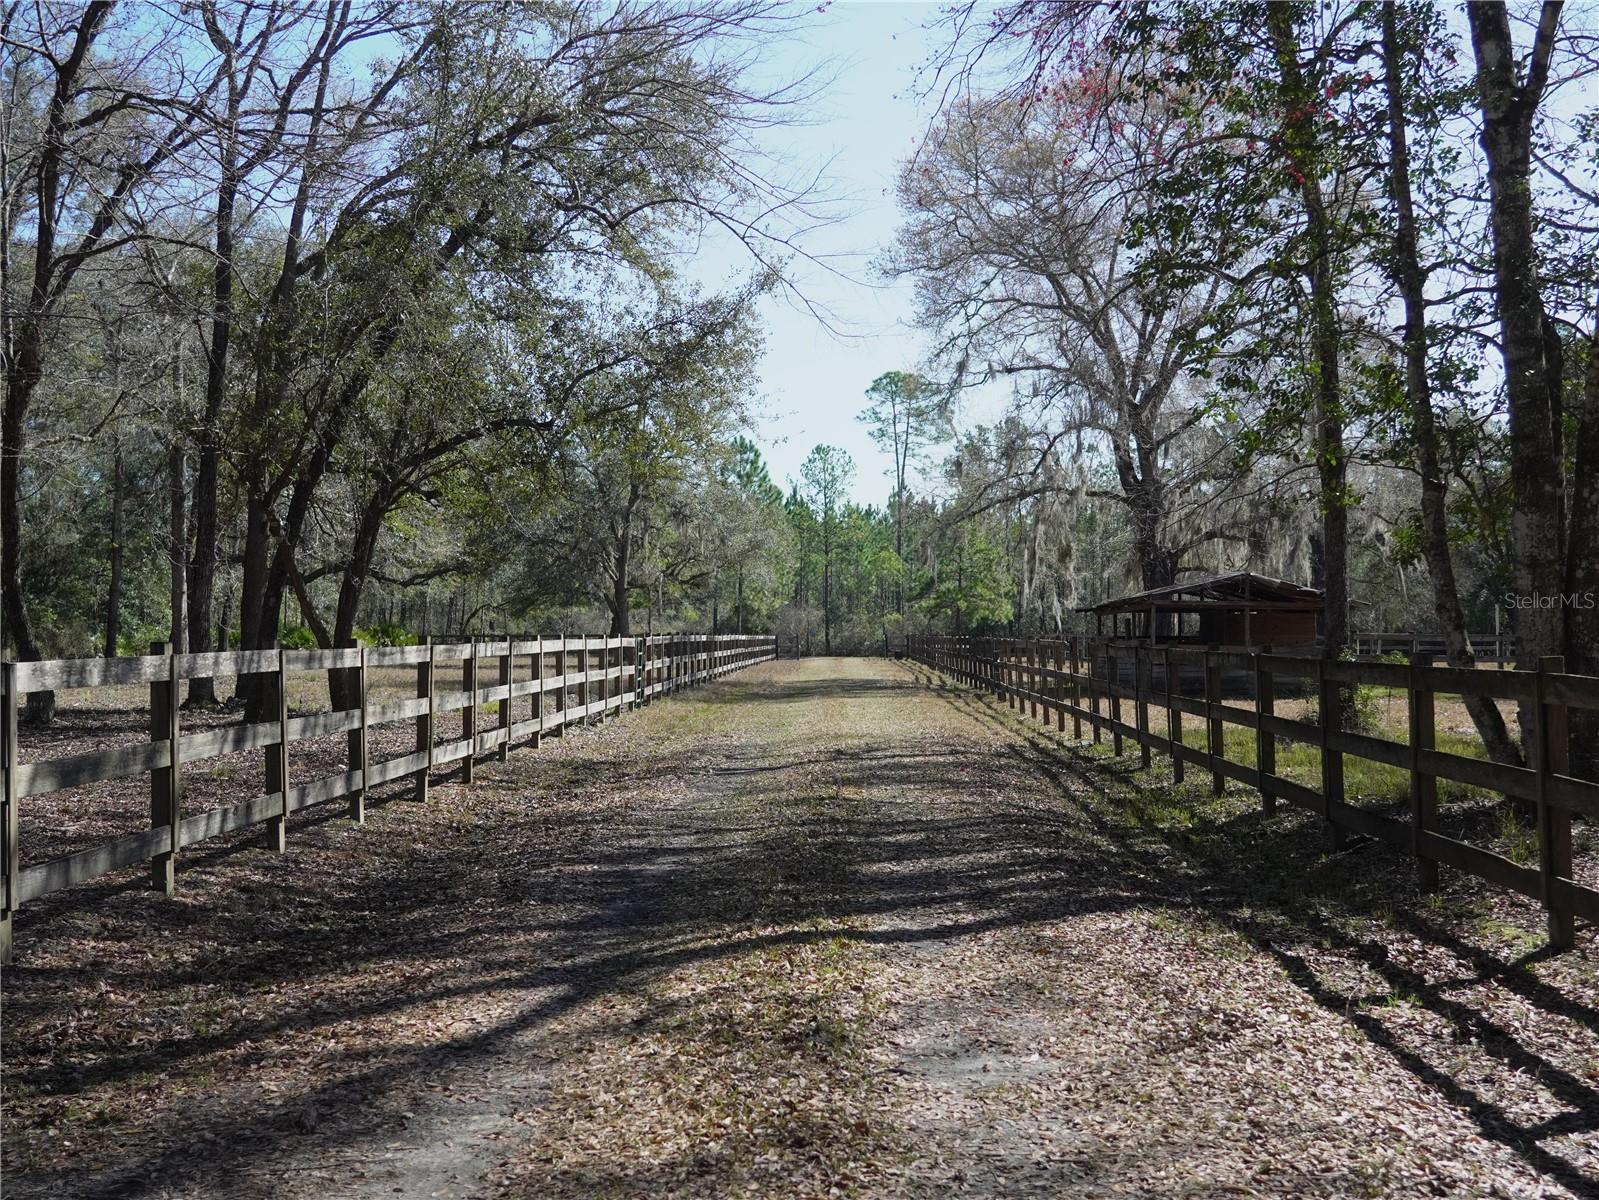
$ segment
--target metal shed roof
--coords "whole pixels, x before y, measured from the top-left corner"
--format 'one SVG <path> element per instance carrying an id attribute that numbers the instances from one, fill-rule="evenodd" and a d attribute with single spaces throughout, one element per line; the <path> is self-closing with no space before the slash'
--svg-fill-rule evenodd
<path id="1" fill-rule="evenodd" d="M 1156 610 L 1171 611 L 1201 611 L 1209 609 L 1286 609 L 1318 612 L 1325 606 L 1322 590 L 1246 571 L 1237 571 L 1172 584 L 1104 601 L 1096 605 L 1080 607 L 1077 611 L 1103 613 Z"/>

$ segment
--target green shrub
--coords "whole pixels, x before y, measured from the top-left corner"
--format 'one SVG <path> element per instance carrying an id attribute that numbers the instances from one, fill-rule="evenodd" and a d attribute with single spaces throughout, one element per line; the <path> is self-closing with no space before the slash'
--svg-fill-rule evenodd
<path id="1" fill-rule="evenodd" d="M 1371 734 L 1377 732 L 1382 726 L 1381 704 L 1388 692 L 1380 686 L 1362 684 L 1340 689 L 1344 702 L 1341 727 L 1346 732 Z M 1313 694 L 1308 700 L 1304 720 L 1313 724 L 1320 723 L 1319 696 Z M 1340 657 L 1346 659 L 1352 658 L 1351 651 Z"/>
<path id="2" fill-rule="evenodd" d="M 117 654 L 123 656 L 138 656 L 149 655 L 152 643 L 166 641 L 170 635 L 170 628 L 164 624 L 145 622 L 136 624 L 118 634 Z"/>
<path id="3" fill-rule="evenodd" d="M 280 629 L 279 640 L 283 648 L 299 650 L 310 650 L 319 648 L 314 634 L 309 628 L 302 626 L 289 626 Z"/>
<path id="4" fill-rule="evenodd" d="M 379 622 L 356 630 L 357 640 L 363 645 L 371 647 L 411 646 L 419 643 L 416 635 L 399 624 L 391 622 Z"/>

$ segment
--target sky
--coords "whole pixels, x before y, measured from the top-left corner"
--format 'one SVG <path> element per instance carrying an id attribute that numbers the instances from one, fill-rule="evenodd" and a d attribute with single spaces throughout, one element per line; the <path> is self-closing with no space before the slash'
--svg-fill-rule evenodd
<path id="1" fill-rule="evenodd" d="M 890 456 L 879 451 L 857 418 L 872 380 L 885 371 L 915 369 L 923 355 L 927 338 L 909 325 L 914 309 L 911 284 L 876 280 L 871 261 L 894 237 L 898 221 L 893 185 L 899 167 L 926 129 L 929 111 L 915 102 L 916 73 L 941 35 L 927 28 L 939 14 L 937 4 L 878 1 L 834 4 L 808 18 L 802 36 L 772 51 L 762 73 L 773 78 L 796 77 L 815 67 L 828 79 L 815 102 L 806 106 L 807 124 L 764 133 L 763 149 L 793 174 L 825 168 L 822 190 L 839 199 L 844 218 L 802 239 L 807 252 L 827 260 L 832 271 L 796 259 L 792 279 L 807 299 L 830 314 L 831 331 L 800 305 L 779 298 L 765 303 L 767 347 L 760 369 L 758 418 L 751 434 L 764 453 L 773 480 L 786 489 L 810 451 L 821 442 L 843 447 L 857 463 L 852 496 L 859 503 L 885 504 L 890 491 Z M 748 267 L 748 258 L 724 247 L 711 250 L 697 273 L 704 277 Z M 991 398 L 967 407 L 958 424 L 992 417 Z"/>

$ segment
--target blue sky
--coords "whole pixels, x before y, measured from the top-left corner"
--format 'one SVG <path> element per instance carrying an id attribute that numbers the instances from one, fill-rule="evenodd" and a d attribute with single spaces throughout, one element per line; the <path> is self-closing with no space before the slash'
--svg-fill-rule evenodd
<path id="1" fill-rule="evenodd" d="M 818 67 L 829 80 L 814 104 L 807 107 L 807 125 L 771 131 L 762 138 L 765 150 L 792 174 L 826 167 L 825 191 L 841 199 L 846 218 L 803 239 L 807 252 L 826 259 L 833 271 L 796 261 L 793 280 L 809 299 L 834 314 L 838 337 L 796 304 L 777 299 L 766 304 L 767 346 L 760 372 L 762 403 L 752 435 L 764 451 L 774 480 L 785 487 L 815 445 L 825 442 L 846 448 L 856 461 L 855 500 L 883 504 L 888 494 L 890 458 L 876 450 L 865 427 L 856 420 L 870 382 L 883 371 L 916 367 L 926 340 L 909 325 L 914 306 L 909 284 L 888 285 L 872 277 L 871 260 L 893 237 L 898 221 L 893 189 L 898 167 L 925 131 L 928 113 L 915 101 L 916 72 L 940 35 L 923 28 L 938 16 L 937 4 L 877 2 L 839 3 L 810 16 L 803 35 L 773 52 L 766 67 L 776 77 L 793 77 Z M 695 272 L 706 278 L 747 265 L 725 251 L 709 250 Z M 968 409 L 967 422 L 989 414 Z"/>

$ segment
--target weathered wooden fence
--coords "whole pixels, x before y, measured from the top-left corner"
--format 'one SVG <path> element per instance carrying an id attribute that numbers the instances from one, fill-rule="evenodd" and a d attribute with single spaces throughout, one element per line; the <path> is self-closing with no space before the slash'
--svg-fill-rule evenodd
<path id="1" fill-rule="evenodd" d="M 1441 659 L 1447 654 L 1446 640 L 1440 635 L 1405 632 L 1364 632 L 1351 635 L 1356 657 L 1381 657 L 1397 654 L 1413 657 L 1419 654 Z M 1477 663 L 1509 664 L 1515 661 L 1514 639 L 1509 633 L 1475 633 L 1468 636 Z"/>
<path id="2" fill-rule="evenodd" d="M 1182 781 L 1187 763 L 1207 771 L 1218 795 L 1229 778 L 1259 790 L 1267 813 L 1280 799 L 1318 813 L 1336 830 L 1354 831 L 1391 845 L 1416 857 L 1423 891 L 1436 888 L 1440 863 L 1531 897 L 1547 910 L 1550 945 L 1559 949 L 1573 944 L 1576 918 L 1599 924 L 1599 891 L 1573 878 L 1572 817 L 1599 822 L 1599 784 L 1569 774 L 1568 708 L 1599 709 L 1599 678 L 1564 673 L 1562 658 L 1544 659 L 1537 671 L 1473 671 L 1428 665 L 1420 656 L 1410 664 L 1330 661 L 1260 652 L 1247 653 L 1084 639 L 1043 641 L 933 637 L 907 638 L 909 658 L 1004 698 L 1010 706 L 1065 729 L 1068 717 L 1080 741 L 1086 724 L 1095 743 L 1108 735 L 1118 756 L 1127 737 L 1135 741 L 1147 767 L 1152 751 L 1169 755 L 1175 780 Z M 1438 780 L 1456 781 L 1520 799 L 1535 809 L 1539 859 L 1536 869 L 1438 830 Z M 1437 749 L 1434 698 L 1439 695 L 1478 696 L 1521 703 L 1531 717 L 1529 766 L 1506 765 Z M 1363 684 L 1403 690 L 1409 705 L 1406 742 L 1341 729 L 1341 690 Z M 1393 767 L 1409 774 L 1408 821 L 1348 803 L 1345 789 L 1346 755 Z M 1309 745 L 1319 757 L 1319 789 L 1277 773 L 1279 741 Z M 1276 680 L 1287 678 L 1317 698 L 1316 722 L 1289 719 L 1275 714 Z M 1224 725 L 1253 729 L 1253 763 L 1227 758 Z M 1222 684 L 1223 671 L 1251 679 L 1256 708 L 1229 703 Z M 1184 716 L 1203 721 L 1203 748 L 1185 744 Z M 1184 695 L 1184 668 L 1203 683 L 1199 695 Z M 1151 720 L 1164 716 L 1163 732 Z"/>
<path id="3" fill-rule="evenodd" d="M 175 654 L 160 646 L 149 656 L 4 663 L 0 705 L 0 782 L 3 907 L 0 911 L 0 961 L 11 961 L 14 914 L 25 902 L 148 859 L 154 886 L 172 895 L 177 857 L 185 846 L 264 822 L 272 845 L 284 850 L 288 815 L 331 800 L 348 797 L 350 817 L 362 820 L 367 789 L 410 776 L 418 799 L 426 799 L 431 776 L 440 767 L 460 761 L 465 782 L 472 782 L 474 759 L 493 752 L 502 760 L 518 740 L 537 748 L 541 737 L 777 657 L 772 636 L 716 636 L 684 634 L 633 638 L 544 638 L 485 640 L 400 647 Z M 18 761 L 18 701 L 31 690 L 149 684 L 149 738 L 141 743 L 23 763 Z M 150 826 L 78 852 L 22 866 L 18 833 L 19 805 L 30 798 L 98 782 L 147 775 L 150 780 Z M 277 708 L 274 719 L 183 733 L 179 683 L 190 678 L 227 675 L 264 677 Z M 203 760 L 255 749 L 264 751 L 266 792 L 183 816 L 184 771 Z M 287 675 L 303 672 L 344 672 L 356 704 L 343 710 L 290 716 Z M 288 748 L 296 742 L 342 733 L 347 735 L 346 771 L 301 782 L 291 781 Z M 386 667 L 415 668 L 415 697 L 388 703 L 367 703 L 368 671 Z M 368 734 L 377 725 L 414 721 L 415 751 L 381 761 L 368 761 Z M 435 734 L 439 715 L 461 712 L 462 737 L 441 742 Z M 441 692 L 434 671 L 441 663 L 458 665 L 464 688 Z M 513 721 L 513 700 L 530 696 L 529 718 Z"/>

